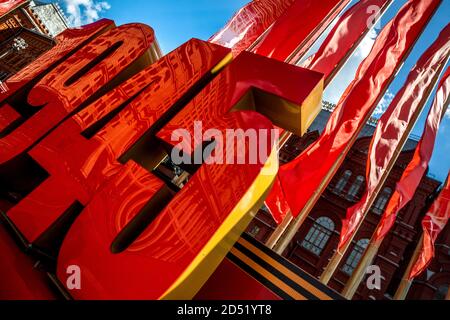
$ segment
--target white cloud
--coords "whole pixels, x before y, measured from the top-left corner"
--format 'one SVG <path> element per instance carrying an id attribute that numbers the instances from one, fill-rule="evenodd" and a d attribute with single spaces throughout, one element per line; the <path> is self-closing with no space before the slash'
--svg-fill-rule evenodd
<path id="1" fill-rule="evenodd" d="M 450 108 L 448 108 L 445 115 L 447 119 L 450 119 Z"/>
<path id="2" fill-rule="evenodd" d="M 375 28 L 372 28 L 368 33 L 363 40 L 362 40 L 355 53 L 355 55 L 361 58 L 361 60 L 367 57 L 372 49 L 373 46 L 375 42 L 377 36 L 377 32 Z"/>
<path id="3" fill-rule="evenodd" d="M 377 31 L 374 29 L 372 29 L 361 42 L 358 47 L 353 54 L 349 59 L 346 64 L 330 84 L 324 94 L 324 99 L 328 101 L 333 103 L 337 103 L 347 87 L 351 82 L 354 78 L 357 70 L 360 64 L 369 54 L 375 42 L 377 35 Z"/>
<path id="4" fill-rule="evenodd" d="M 386 111 L 395 96 L 393 93 L 388 90 L 380 101 L 373 114 L 373 117 L 378 118 Z"/>
<path id="5" fill-rule="evenodd" d="M 100 13 L 110 9 L 111 5 L 106 1 L 84 0 L 63 0 L 65 5 L 65 10 L 69 19 L 70 24 L 74 26 L 78 26 L 91 23 L 99 19 L 100 17 Z"/>

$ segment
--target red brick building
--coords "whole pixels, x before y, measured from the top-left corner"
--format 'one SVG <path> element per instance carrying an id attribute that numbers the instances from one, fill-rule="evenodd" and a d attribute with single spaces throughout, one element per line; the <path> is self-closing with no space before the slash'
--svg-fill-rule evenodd
<path id="1" fill-rule="evenodd" d="M 346 210 L 360 199 L 365 187 L 365 171 L 368 149 L 375 126 L 373 118 L 365 127 L 335 176 L 283 255 L 295 264 L 312 275 L 319 278 L 338 245 L 342 219 L 346 216 Z M 382 290 L 369 290 L 365 285 L 360 287 L 354 299 L 391 299 L 395 293 L 416 246 L 421 234 L 421 221 L 429 204 L 442 183 L 426 175 L 422 181 L 413 199 L 400 213 L 394 228 L 388 235 L 373 264 L 380 266 L 382 274 Z M 417 142 L 410 139 L 407 143 L 363 225 L 356 236 L 352 246 L 329 284 L 336 291 L 341 292 L 358 263 L 380 219 L 382 213 L 396 184 L 413 155 Z M 424 299 L 445 298 L 450 280 L 450 229 L 438 241 L 438 254 L 428 273 L 414 282 L 407 298 Z M 318 137 L 329 116 L 332 106 L 326 104 L 307 134 L 301 138 L 296 136 L 292 137 L 280 152 L 280 162 L 285 163 L 294 158 Z M 258 215 L 246 231 L 261 242 L 267 241 L 276 226 L 269 213 L 261 209 Z"/>

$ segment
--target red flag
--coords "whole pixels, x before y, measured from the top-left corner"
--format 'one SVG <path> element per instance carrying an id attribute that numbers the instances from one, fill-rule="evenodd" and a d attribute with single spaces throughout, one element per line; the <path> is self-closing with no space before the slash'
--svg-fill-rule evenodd
<path id="1" fill-rule="evenodd" d="M 393 0 L 361 0 L 355 4 L 342 15 L 337 23 L 332 29 L 317 52 L 305 61 L 303 67 L 325 74 L 325 83 L 329 83 L 331 79 L 328 79 L 336 67 L 344 59 L 351 54 L 365 36 L 372 26 L 375 18 L 380 17 Z M 374 8 L 378 8 L 378 12 L 373 12 Z"/>
<path id="2" fill-rule="evenodd" d="M 397 184 L 394 192 L 388 204 L 375 234 L 375 240 L 382 241 L 392 227 L 396 219 L 398 213 L 412 198 L 422 178 L 426 171 L 433 152 L 437 132 L 445 110 L 444 109 L 448 104 L 450 97 L 450 70 L 449 68 L 441 80 L 432 106 L 428 115 L 423 134 L 415 151 L 413 158 L 405 170 L 401 178 Z"/>
<path id="3" fill-rule="evenodd" d="M 345 12 L 330 32 L 328 36 L 320 47 L 316 54 L 310 57 L 302 66 L 325 74 L 325 83 L 329 83 L 331 75 L 336 67 L 344 61 L 354 50 L 370 29 L 374 21 L 370 21 L 374 13 L 371 8 L 375 7 L 379 8 L 378 17 L 383 13 L 392 0 L 362 0 L 354 5 Z M 276 222 L 280 224 L 284 219 L 290 210 L 287 202 L 283 193 L 279 179 L 278 178 L 266 200 L 266 205 Z M 294 58 L 293 61 L 298 61 Z"/>
<path id="4" fill-rule="evenodd" d="M 347 215 L 343 222 L 339 248 L 343 247 L 351 238 L 361 223 L 370 204 L 370 199 L 374 197 L 377 188 L 382 182 L 384 177 L 389 171 L 393 161 L 398 157 L 399 150 L 407 140 L 411 126 L 415 123 L 431 93 L 443 68 L 447 62 L 450 54 L 450 23 L 440 34 L 436 41 L 425 51 L 409 74 L 405 83 L 399 91 L 386 111 L 379 120 L 372 139 L 368 154 L 366 174 L 366 190 L 360 201 L 347 210 Z"/>
<path id="5" fill-rule="evenodd" d="M 209 39 L 209 42 L 231 48 L 234 56 L 247 49 L 272 25 L 295 0 L 253 0 L 237 12 L 231 19 L 224 28 Z"/>
<path id="6" fill-rule="evenodd" d="M 290 210 L 289 206 L 284 195 L 278 175 L 277 175 L 269 195 L 265 200 L 265 204 L 270 213 L 277 224 L 281 224 L 289 212 Z"/>
<path id="7" fill-rule="evenodd" d="M 435 242 L 439 235 L 447 224 L 450 218 L 450 177 L 448 177 L 444 188 L 422 221 L 423 235 L 423 239 L 422 248 L 418 258 L 409 275 L 410 281 L 424 271 L 433 259 L 435 251 Z"/>
<path id="8" fill-rule="evenodd" d="M 392 80 L 396 72 L 404 59 L 439 5 L 442 0 L 409 0 L 401 9 L 394 19 L 388 23 L 377 38 L 370 54 L 360 65 L 353 81 L 349 86 L 331 116 L 320 138 L 293 161 L 281 167 L 279 173 L 279 177 L 284 194 L 294 216 L 298 214 L 310 200 L 321 194 L 341 163 L 383 94 Z M 274 212 L 276 208 L 271 208 Z"/>
<path id="9" fill-rule="evenodd" d="M 281 61 L 286 61 L 291 55 L 298 55 L 298 49 L 304 54 L 311 46 L 334 19 L 348 4 L 351 0 L 330 0 L 326 1 L 308 0 L 296 0 L 286 12 L 279 18 L 256 46 L 254 52 L 261 55 Z"/>

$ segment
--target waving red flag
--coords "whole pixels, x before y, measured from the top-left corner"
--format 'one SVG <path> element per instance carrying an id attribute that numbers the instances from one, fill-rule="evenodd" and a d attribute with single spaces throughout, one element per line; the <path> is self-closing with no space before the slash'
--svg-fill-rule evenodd
<path id="1" fill-rule="evenodd" d="M 342 15 L 337 23 L 332 29 L 317 52 L 305 61 L 303 67 L 325 74 L 326 83 L 330 82 L 330 76 L 340 62 L 353 52 L 353 51 L 363 39 L 372 26 L 390 4 L 393 0 L 361 0 L 355 4 Z"/>
<path id="2" fill-rule="evenodd" d="M 441 80 L 432 106 L 428 115 L 423 134 L 415 151 L 413 158 L 405 170 L 387 206 L 380 223 L 376 231 L 375 236 L 376 240 L 382 241 L 394 224 L 398 213 L 412 198 L 418 186 L 428 167 L 432 155 L 439 126 L 450 100 L 450 70 L 449 68 Z"/>
<path id="3" fill-rule="evenodd" d="M 327 27 L 348 4 L 351 0 L 330 0 L 326 1 L 308 0 L 296 0 L 286 12 L 281 16 L 264 36 L 255 48 L 254 52 L 261 55 L 282 61 L 288 60 L 290 56 L 298 55 L 298 49 L 304 54 L 318 38 Z"/>
<path id="4" fill-rule="evenodd" d="M 277 175 L 269 195 L 265 200 L 265 204 L 275 222 L 278 224 L 281 224 L 290 211 L 290 207 L 286 200 L 286 198 L 282 189 L 280 179 Z"/>
<path id="5" fill-rule="evenodd" d="M 376 195 L 377 190 L 381 185 L 386 174 L 388 174 L 391 166 L 396 160 L 401 149 L 408 138 L 409 133 L 430 96 L 439 76 L 447 62 L 450 54 L 450 23 L 440 34 L 436 41 L 425 51 L 409 74 L 405 83 L 396 95 L 386 111 L 379 120 L 372 138 L 367 160 L 366 179 L 366 190 L 359 202 L 347 210 L 347 215 L 343 222 L 339 249 L 350 239 L 361 223 L 373 199 Z"/>
<path id="6" fill-rule="evenodd" d="M 360 65 L 354 79 L 345 92 L 331 116 L 323 132 L 317 141 L 306 149 L 302 154 L 293 161 L 281 167 L 279 173 L 282 190 L 294 216 L 298 215 L 308 202 L 317 200 L 343 160 L 369 117 L 398 70 L 400 66 L 424 28 L 441 2 L 441 0 L 410 0 L 401 9 L 394 19 L 388 23 L 377 38 L 370 54 Z"/>
<path id="7" fill-rule="evenodd" d="M 231 19 L 224 28 L 209 39 L 209 42 L 224 46 L 232 49 L 233 55 L 235 56 L 241 52 L 248 49 L 285 11 L 295 0 L 253 0 L 237 12 Z"/>
<path id="8" fill-rule="evenodd" d="M 381 17 L 392 0 L 363 0 L 358 2 L 346 11 L 340 18 L 320 47 L 316 54 L 307 59 L 302 66 L 309 69 L 323 73 L 325 76 L 325 84 L 330 83 L 332 77 L 339 65 L 343 65 L 346 60 L 357 47 L 360 42 L 365 36 L 372 26 L 374 19 Z M 266 205 L 276 222 L 280 224 L 288 213 L 290 209 L 282 190 L 278 176 L 269 196 L 266 200 Z M 378 8 L 378 13 L 370 9 Z M 293 61 L 298 61 L 294 57 Z"/>
<path id="9" fill-rule="evenodd" d="M 423 235 L 423 239 L 422 248 L 417 260 L 416 260 L 415 264 L 411 270 L 409 277 L 410 280 L 414 278 L 424 271 L 433 259 L 435 251 L 435 242 L 439 235 L 447 224 L 450 218 L 450 178 L 448 177 L 444 188 L 422 221 Z"/>

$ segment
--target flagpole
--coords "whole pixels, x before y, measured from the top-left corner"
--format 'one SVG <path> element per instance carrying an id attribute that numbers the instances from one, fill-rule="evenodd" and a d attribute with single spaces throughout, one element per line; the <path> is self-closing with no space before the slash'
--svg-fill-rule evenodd
<path id="1" fill-rule="evenodd" d="M 434 89 L 437 85 L 440 77 L 441 76 L 448 61 L 449 55 L 447 57 L 437 70 L 432 82 L 424 93 L 414 115 L 411 119 L 390 161 L 380 181 L 364 211 L 363 218 L 354 233 L 356 235 L 364 220 L 368 214 L 373 203 L 378 196 L 380 191 L 396 162 L 407 141 L 409 136 L 425 106 L 430 98 Z M 372 263 L 382 243 L 382 239 L 379 240 L 372 236 L 371 240 L 356 268 L 347 282 L 342 294 L 348 299 L 352 299 L 364 277 L 368 268 Z M 378 225 L 376 231 L 381 225 L 381 220 Z"/>
<path id="2" fill-rule="evenodd" d="M 321 184 L 319 186 L 296 218 L 291 221 L 287 228 L 284 228 L 285 232 L 277 232 L 277 237 L 276 241 L 270 241 L 273 243 L 277 243 L 271 249 L 278 253 L 283 253 L 293 239 L 300 228 L 319 199 L 325 189 L 345 159 L 347 154 L 357 139 L 365 124 L 370 118 L 371 114 L 367 114 L 362 126 L 356 130 L 355 134 L 351 139 L 346 147 L 338 157 L 335 162 L 322 180 Z M 402 64 L 399 63 L 395 71 L 391 76 L 388 83 L 391 83 L 400 68 Z M 387 86 L 380 94 L 378 100 L 373 104 L 378 105 L 388 88 Z M 323 280 L 326 285 L 332 277 L 329 275 L 325 274 Z M 412 49 L 410 47 L 407 52 L 400 62 L 405 62 L 404 61 Z M 344 58 L 336 68 L 342 68 L 346 62 Z M 369 28 L 363 36 L 364 38 L 370 30 Z M 349 50 L 356 50 L 355 46 Z M 336 256 L 340 253 L 336 251 Z M 417 40 L 416 40 L 412 46 L 413 47 Z M 340 259 L 336 262 L 340 263 Z M 333 266 L 336 270 L 337 266 Z M 424 33 L 422 29 L 421 34 Z"/>
<path id="3" fill-rule="evenodd" d="M 363 281 L 367 271 L 367 269 L 373 262 L 375 258 L 382 243 L 382 240 L 378 240 L 372 239 L 369 244 L 363 256 L 358 264 L 357 268 L 354 270 L 352 275 L 342 292 L 343 296 L 348 299 L 351 300 L 362 282 Z"/>
<path id="4" fill-rule="evenodd" d="M 368 201 L 363 217 L 359 222 L 352 235 L 344 245 L 340 252 L 339 250 L 336 250 L 329 263 L 320 277 L 320 281 L 324 284 L 328 284 L 339 265 L 343 257 L 349 248 L 355 236 L 358 232 L 364 221 L 368 213 L 386 180 L 395 163 L 396 162 L 391 162 L 388 166 L 386 170 L 387 174 L 383 175 L 372 196 Z M 397 159 L 407 139 L 402 139 L 404 140 L 401 144 L 400 142 L 401 148 L 397 148 L 395 152 L 395 158 Z M 354 136 L 352 141 L 347 148 L 351 148 L 359 134 Z M 341 161 L 337 161 L 335 165 L 337 164 L 341 165 Z M 363 130 L 361 127 L 359 131 Z M 348 154 L 345 151 L 344 154 Z M 334 169 L 333 171 L 332 171 L 334 176 Z M 364 122 L 365 124 L 368 119 Z"/>
<path id="5" fill-rule="evenodd" d="M 358 131 L 351 139 L 351 140 L 340 155 L 322 180 L 321 184 L 314 192 L 314 193 L 308 201 L 297 217 L 292 219 L 282 234 L 277 234 L 278 238 L 274 245 L 271 249 L 280 254 L 284 252 L 295 236 L 298 231 L 305 221 L 316 204 L 325 189 L 345 159 L 346 156 L 356 141 L 363 126 L 361 126 Z M 368 114 L 363 122 L 365 124 L 370 119 L 370 114 Z M 384 94 L 384 91 L 376 103 L 377 105 Z M 327 285 L 329 279 L 323 283 Z M 336 255 L 340 253 L 337 250 Z"/>
<path id="6" fill-rule="evenodd" d="M 282 223 L 277 226 L 277 227 L 265 243 L 267 247 L 273 250 L 278 254 L 282 254 L 284 252 L 279 252 L 279 250 L 276 250 L 277 244 L 278 242 L 289 227 L 291 223 L 292 223 L 294 219 L 290 210 L 284 219 L 283 219 Z"/>
<path id="7" fill-rule="evenodd" d="M 341 8 L 341 7 L 345 0 L 341 0 L 328 14 L 315 28 L 294 51 L 290 54 L 286 60 L 286 62 L 290 63 L 295 64 L 301 61 L 311 48 L 315 41 L 320 38 L 320 37 L 333 22 L 335 20 L 339 20 L 339 14 L 345 11 L 345 9 L 349 7 L 352 1 L 349 1 L 345 6 Z M 325 22 L 329 20 L 330 17 L 336 13 L 340 8 L 340 12 L 335 16 L 335 18 L 328 22 L 328 26 L 324 28 Z M 313 36 L 316 36 L 317 34 L 316 40 L 310 41 Z M 305 46 L 310 42 L 308 47 Z"/>
<path id="8" fill-rule="evenodd" d="M 328 284 L 339 265 L 342 259 L 344 254 L 349 248 L 352 242 L 362 225 L 368 213 L 391 171 L 407 140 L 405 136 L 397 149 L 396 149 L 394 157 L 392 158 L 396 160 L 390 162 L 385 172 L 377 186 L 371 198 L 368 202 L 363 216 L 352 235 L 344 245 L 342 249 L 342 253 L 336 251 L 320 278 L 321 282 L 325 284 Z M 356 291 L 359 284 L 372 260 L 370 256 L 379 247 L 378 243 L 373 245 L 372 239 L 368 247 L 370 247 L 370 255 L 364 254 L 357 268 L 355 269 L 344 290 L 346 293 L 348 298 L 351 299 Z M 410 132 L 414 126 L 420 112 L 417 112 L 414 120 L 410 122 L 408 132 Z M 427 98 L 422 104 L 422 109 L 426 102 Z M 410 134 L 406 135 L 406 137 Z"/>
<path id="9" fill-rule="evenodd" d="M 339 167 L 341 156 L 328 173 L 321 185 L 296 218 L 293 217 L 292 212 L 289 212 L 285 219 L 283 221 L 275 230 L 266 242 L 266 246 L 270 248 L 279 254 L 283 253 L 298 231 L 304 222 L 322 194 L 319 190 L 323 190 L 332 178 Z M 366 36 L 381 19 L 387 10 L 391 5 L 393 1 L 390 1 L 382 8 L 372 27 L 367 29 L 353 45 L 333 70 L 326 78 L 324 82 L 324 91 L 328 86 L 338 73 L 346 64 L 355 51 Z M 279 150 L 280 150 L 292 135 L 291 133 L 286 132 L 287 138 L 281 139 L 280 140 Z M 301 60 L 303 56 L 301 57 L 294 57 L 295 61 L 288 60 L 285 62 L 297 65 Z M 351 145 L 357 139 L 353 139 Z M 349 147 L 346 151 L 350 149 Z"/>
<path id="10" fill-rule="evenodd" d="M 273 249 L 275 249 L 277 243 L 294 219 L 291 211 L 289 209 L 289 211 L 286 216 L 283 220 L 281 224 L 279 224 L 271 235 L 268 239 L 265 244 L 268 248 Z M 283 131 L 280 136 L 280 138 L 278 144 L 278 153 L 293 135 L 291 132 L 287 131 Z M 278 252 L 276 253 L 282 254 L 282 252 Z"/>
<path id="11" fill-rule="evenodd" d="M 412 280 L 409 279 L 409 275 L 419 256 L 422 249 L 423 243 L 423 233 L 419 240 L 413 255 L 405 272 L 402 278 L 399 286 L 394 296 L 394 300 L 405 300 L 410 289 L 412 284 Z"/>

